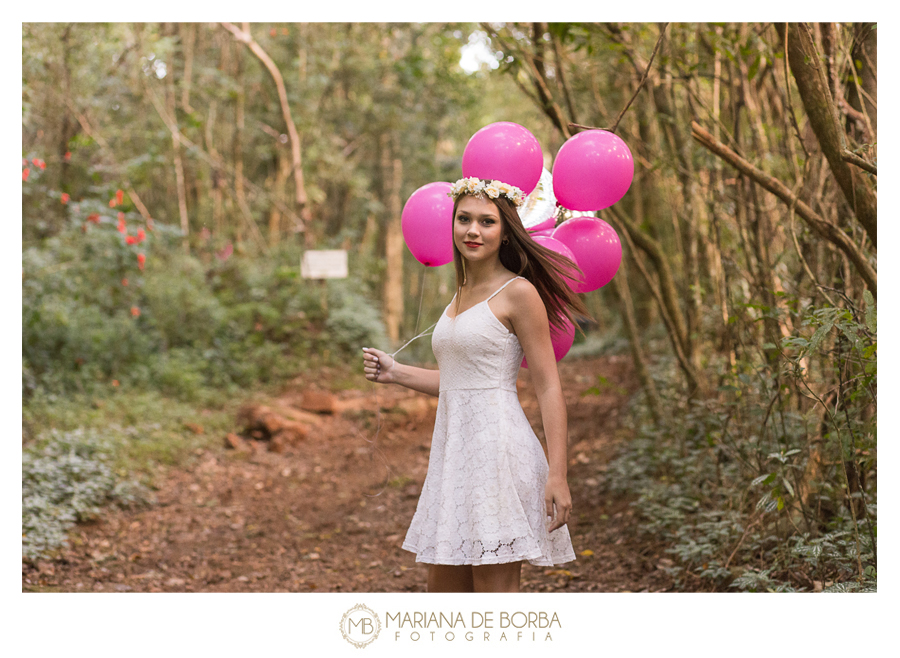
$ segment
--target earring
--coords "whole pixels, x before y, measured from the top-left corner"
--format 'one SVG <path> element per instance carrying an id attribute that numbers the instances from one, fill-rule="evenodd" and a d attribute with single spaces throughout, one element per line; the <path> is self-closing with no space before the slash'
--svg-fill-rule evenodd
<path id="1" fill-rule="evenodd" d="M 509 243 L 509 239 L 507 238 L 503 240 L 502 243 L 503 244 L 505 245 Z"/>

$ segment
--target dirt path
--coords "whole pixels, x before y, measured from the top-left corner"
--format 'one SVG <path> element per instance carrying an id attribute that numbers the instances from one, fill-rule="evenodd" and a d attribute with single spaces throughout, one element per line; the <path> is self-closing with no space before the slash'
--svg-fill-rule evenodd
<path id="1" fill-rule="evenodd" d="M 425 591 L 426 568 L 400 547 L 424 480 L 437 399 L 396 387 L 370 385 L 361 378 L 360 389 L 336 393 L 346 410 L 321 416 L 305 440 L 283 452 L 226 450 L 220 443 L 201 453 L 188 469 L 173 469 L 166 473 L 154 507 L 133 511 L 111 510 L 100 522 L 77 528 L 63 560 L 23 569 L 23 591 L 360 591 L 367 592 Z M 561 569 L 524 566 L 523 591 L 665 591 L 672 581 L 658 565 L 663 557 L 660 548 L 635 540 L 634 522 L 626 500 L 608 500 L 597 491 L 618 439 L 620 410 L 637 385 L 626 356 L 561 362 L 560 371 L 567 400 L 570 434 L 569 480 L 576 518 L 569 526 L 578 559 Z M 542 439 L 540 413 L 525 369 L 518 380 L 523 409 Z M 612 384 L 602 395 L 580 395 L 595 384 L 600 373 Z M 382 409 L 382 427 L 374 445 L 376 397 Z M 327 386 L 328 372 L 314 380 Z"/>

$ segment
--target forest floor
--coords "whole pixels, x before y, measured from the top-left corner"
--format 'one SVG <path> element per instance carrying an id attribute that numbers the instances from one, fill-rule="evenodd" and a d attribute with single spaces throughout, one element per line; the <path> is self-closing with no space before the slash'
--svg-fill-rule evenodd
<path id="1" fill-rule="evenodd" d="M 94 523 L 77 525 L 58 560 L 23 566 L 23 591 L 358 592 L 425 592 L 426 568 L 400 547 L 425 477 L 437 398 L 390 386 L 369 384 L 362 378 L 346 387 L 346 373 L 324 368 L 295 381 L 279 398 L 248 401 L 257 404 L 291 406 L 305 390 L 333 396 L 338 411 L 321 414 L 302 413 L 310 429 L 305 439 L 284 445 L 281 452 L 268 451 L 266 441 L 244 440 L 237 449 L 227 449 L 222 437 L 210 437 L 209 446 L 197 450 L 189 465 L 168 468 L 159 479 L 156 504 L 133 510 L 110 508 Z M 569 479 L 575 518 L 568 525 L 578 560 L 555 568 L 523 566 L 522 591 L 658 592 L 674 589 L 663 547 L 638 536 L 630 501 L 600 494 L 606 466 L 628 433 L 620 427 L 621 411 L 638 386 L 630 359 L 622 355 L 562 361 L 558 366 L 567 400 L 569 428 Z M 521 403 L 538 436 L 543 439 L 539 407 L 526 369 L 521 370 L 518 384 Z M 596 394 L 583 392 L 596 384 L 599 373 L 609 382 Z M 236 418 L 235 433 L 243 429 Z"/>

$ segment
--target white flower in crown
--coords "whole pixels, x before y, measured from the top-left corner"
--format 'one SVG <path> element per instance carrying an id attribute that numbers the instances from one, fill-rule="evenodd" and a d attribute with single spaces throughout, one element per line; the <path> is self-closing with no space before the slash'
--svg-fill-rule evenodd
<path id="1" fill-rule="evenodd" d="M 521 189 L 515 186 L 495 180 L 487 182 L 475 177 L 461 178 L 451 185 L 451 191 L 447 194 L 455 200 L 461 195 L 466 194 L 479 197 L 486 195 L 494 200 L 500 196 L 505 196 L 517 206 L 524 204 L 525 196 Z"/>

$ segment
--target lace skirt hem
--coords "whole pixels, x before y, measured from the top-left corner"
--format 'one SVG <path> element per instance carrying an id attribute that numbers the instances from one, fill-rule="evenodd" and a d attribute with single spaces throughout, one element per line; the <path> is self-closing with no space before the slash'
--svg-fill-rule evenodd
<path id="1" fill-rule="evenodd" d="M 501 564 L 522 561 L 527 561 L 533 566 L 543 566 L 550 567 L 574 561 L 576 557 L 573 550 L 558 556 L 553 555 L 547 556 L 539 551 L 523 555 L 484 556 L 478 557 L 454 556 L 439 556 L 422 551 L 409 541 L 403 541 L 402 549 L 416 554 L 416 562 L 428 564 L 453 565 L 468 565 L 475 566 L 493 564 Z"/>

